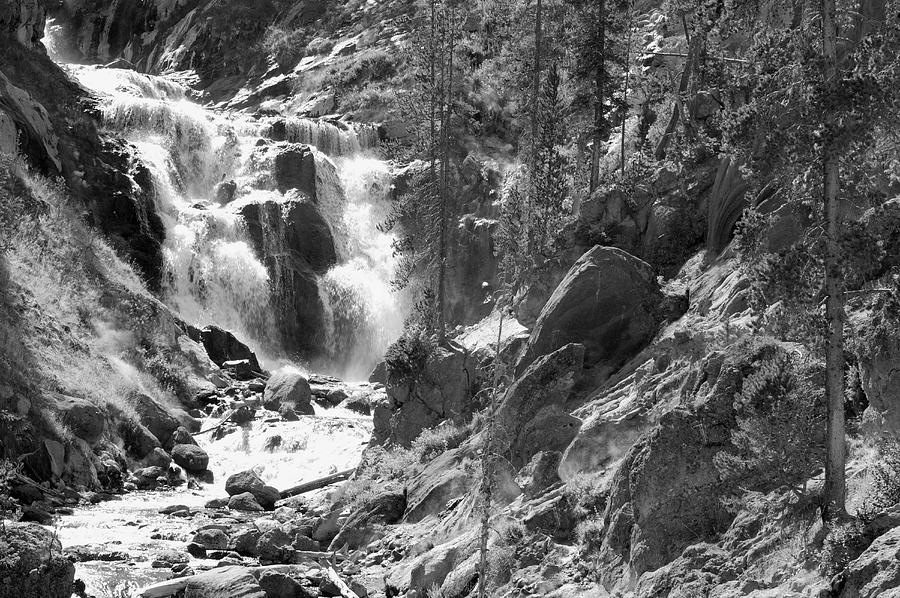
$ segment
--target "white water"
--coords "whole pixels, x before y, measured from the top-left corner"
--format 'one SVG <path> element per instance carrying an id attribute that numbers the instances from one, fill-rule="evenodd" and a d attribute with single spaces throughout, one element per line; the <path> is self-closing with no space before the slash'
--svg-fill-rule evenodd
<path id="1" fill-rule="evenodd" d="M 166 226 L 164 298 L 187 322 L 201 327 L 210 323 L 231 330 L 270 363 L 283 352 L 269 298 L 272 291 L 269 271 L 254 250 L 237 207 L 248 201 L 285 201 L 284 195 L 272 190 L 269 166 L 254 153 L 258 141 L 269 136 L 315 146 L 317 204 L 332 229 L 340 262 L 318 282 L 324 306 L 327 341 L 312 358 L 329 372 L 356 379 L 364 377 L 400 332 L 406 310 L 405 302 L 390 289 L 395 267 L 390 235 L 376 230 L 390 208 L 387 194 L 392 180 L 388 164 L 363 153 L 377 144 L 377 131 L 371 126 L 358 127 L 299 118 L 254 120 L 244 115 L 214 112 L 191 101 L 187 89 L 164 78 L 118 69 L 72 66 L 72 72 L 87 87 L 104 96 L 103 110 L 106 127 L 125 136 L 135 145 L 154 182 L 157 206 Z M 216 199 L 216 185 L 229 180 L 236 181 L 236 201 L 220 205 Z"/>

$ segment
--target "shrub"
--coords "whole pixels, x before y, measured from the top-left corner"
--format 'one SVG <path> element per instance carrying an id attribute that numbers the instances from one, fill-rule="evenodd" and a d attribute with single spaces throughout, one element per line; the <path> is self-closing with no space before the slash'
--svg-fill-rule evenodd
<path id="1" fill-rule="evenodd" d="M 871 485 L 866 494 L 863 505 L 858 509 L 858 516 L 864 520 L 870 520 L 880 512 L 895 505 L 900 503 L 900 443 L 894 438 L 884 438 L 878 443 L 875 462 L 870 466 Z"/>
<path id="2" fill-rule="evenodd" d="M 403 483 L 418 460 L 417 455 L 414 451 L 400 447 L 383 447 L 378 446 L 368 448 L 354 478 L 341 486 L 332 498 L 337 502 L 342 502 L 356 508 L 365 504 L 383 492 L 403 486 Z"/>
<path id="3" fill-rule="evenodd" d="M 426 463 L 443 453 L 459 446 L 470 433 L 469 426 L 458 424 L 454 422 L 446 421 L 434 427 L 423 430 L 417 438 L 412 442 L 412 450 L 417 456 L 419 462 Z"/>
<path id="4" fill-rule="evenodd" d="M 403 335 L 395 342 L 389 346 L 385 354 L 385 359 L 389 383 L 400 384 L 413 381 L 424 369 L 428 359 L 435 351 L 437 347 L 436 340 L 426 333 L 422 327 L 414 327 L 405 331 Z"/>
<path id="5" fill-rule="evenodd" d="M 860 555 L 871 543 L 873 539 L 862 522 L 856 519 L 832 525 L 828 532 L 824 541 L 820 559 L 819 569 L 824 576 L 831 577 L 843 571 L 849 563 Z"/>
<path id="6" fill-rule="evenodd" d="M 595 473 L 580 473 L 572 477 L 566 484 L 564 492 L 572 508 L 577 519 L 595 518 L 602 515 L 606 507 L 608 496 L 608 489 L 603 471 Z"/>
<path id="7" fill-rule="evenodd" d="M 261 46 L 266 53 L 274 58 L 279 65 L 283 68 L 295 65 L 305 56 L 306 46 L 306 33 L 301 29 L 288 30 L 271 24 L 267 29 L 262 39 Z"/>

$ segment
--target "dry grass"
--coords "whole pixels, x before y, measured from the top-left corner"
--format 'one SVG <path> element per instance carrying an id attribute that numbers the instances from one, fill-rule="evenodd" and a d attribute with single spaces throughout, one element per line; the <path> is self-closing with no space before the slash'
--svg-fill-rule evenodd
<path id="1" fill-rule="evenodd" d="M 160 335 L 160 327 L 172 322 L 170 315 L 146 289 L 138 275 L 95 231 L 83 223 L 76 207 L 72 206 L 61 182 L 35 175 L 21 160 L 4 154 L 0 159 L 0 251 L 0 376 L 11 384 L 15 394 L 31 400 L 35 417 L 47 433 L 65 439 L 66 429 L 52 416 L 52 406 L 42 397 L 45 390 L 89 399 L 96 404 L 129 418 L 134 413 L 126 398 L 132 391 L 141 391 L 166 401 L 167 392 L 153 378 L 130 364 L 127 356 L 140 341 Z"/>

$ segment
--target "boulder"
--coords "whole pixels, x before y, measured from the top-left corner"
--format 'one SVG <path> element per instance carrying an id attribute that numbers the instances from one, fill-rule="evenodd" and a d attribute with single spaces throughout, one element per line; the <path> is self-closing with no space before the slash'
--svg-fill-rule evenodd
<path id="1" fill-rule="evenodd" d="M 288 421 L 297 421 L 300 419 L 298 415 L 294 409 L 288 405 L 281 405 L 278 409 L 279 414 L 283 420 Z"/>
<path id="2" fill-rule="evenodd" d="M 260 573 L 258 581 L 261 588 L 265 591 L 267 598 L 305 598 L 309 595 L 298 582 L 283 573 L 275 571 L 270 570 Z"/>
<path id="3" fill-rule="evenodd" d="M 448 575 L 465 560 L 477 552 L 477 535 L 473 530 L 454 539 L 439 545 L 419 556 L 392 569 L 390 573 L 385 580 L 385 589 L 388 596 L 424 596 L 434 585 L 440 586 Z"/>
<path id="4" fill-rule="evenodd" d="M 254 528 L 245 528 L 233 533 L 231 538 L 232 542 L 232 548 L 242 556 L 255 556 L 257 544 L 262 532 L 258 529 Z"/>
<path id="5" fill-rule="evenodd" d="M 61 543 L 53 531 L 36 524 L 4 522 L 4 532 L 0 538 L 0 596 L 8 596 L 20 598 L 70 598 L 75 574 L 75 566 L 63 555 Z"/>
<path id="6" fill-rule="evenodd" d="M 396 523 L 402 519 L 406 507 L 407 497 L 405 491 L 388 491 L 380 494 L 352 512 L 347 519 L 338 535 L 332 541 L 329 550 L 338 550 L 346 544 L 352 549 L 359 548 L 371 542 L 377 535 L 377 526 Z"/>
<path id="7" fill-rule="evenodd" d="M 76 437 L 80 438 L 93 445 L 99 441 L 105 430 L 105 416 L 102 410 L 87 400 L 55 393 L 52 397 L 61 420 L 72 432 Z"/>
<path id="8" fill-rule="evenodd" d="M 137 422 L 128 420 L 120 423 L 118 427 L 119 436 L 123 439 L 125 449 L 128 454 L 134 458 L 139 459 L 144 458 L 156 449 L 161 447 L 159 440 L 143 425 Z"/>
<path id="9" fill-rule="evenodd" d="M 183 427 L 180 427 L 174 432 L 172 440 L 174 444 L 198 444 L 194 438 L 188 430 Z"/>
<path id="10" fill-rule="evenodd" d="M 261 562 L 278 563 L 289 562 L 293 554 L 293 539 L 285 532 L 279 528 L 273 528 L 262 533 L 256 543 L 255 554 Z"/>
<path id="11" fill-rule="evenodd" d="M 209 463 L 209 456 L 203 449 L 198 446 L 189 444 L 180 444 L 173 447 L 171 453 L 173 460 L 186 471 L 192 473 L 201 473 L 205 471 Z"/>
<path id="12" fill-rule="evenodd" d="M 45 482 L 60 478 L 65 472 L 65 449 L 61 443 L 51 440 L 42 440 L 36 450 L 23 456 L 22 460 L 25 473 L 37 482 Z"/>
<path id="13" fill-rule="evenodd" d="M 230 332 L 214 326 L 208 326 L 200 331 L 201 342 L 210 358 L 215 364 L 221 367 L 226 361 L 241 360 L 245 359 L 249 361 L 252 369 L 257 372 L 261 371 L 257 358 L 247 345 L 240 341 Z"/>
<path id="14" fill-rule="evenodd" d="M 172 462 L 172 457 L 164 450 L 160 447 L 155 447 L 145 459 L 145 463 L 149 466 L 157 466 L 163 469 L 167 469 Z"/>
<path id="15" fill-rule="evenodd" d="M 141 424 L 147 428 L 159 441 L 165 447 L 171 444 L 173 435 L 180 425 L 177 419 L 171 415 L 167 409 L 151 397 L 142 393 L 132 393 L 129 398 L 129 402 L 133 405 L 138 415 Z"/>
<path id="16" fill-rule="evenodd" d="M 523 356 L 517 365 L 517 372 L 521 373 L 540 356 L 548 354 L 569 343 L 581 343 L 585 345 L 584 367 L 598 369 L 598 377 L 604 378 L 617 369 L 652 339 L 663 317 L 660 308 L 663 298 L 652 269 L 648 264 L 619 249 L 596 246 L 581 257 L 571 268 L 543 308 L 532 331 Z"/>
<path id="17" fill-rule="evenodd" d="M 219 567 L 212 570 L 189 577 L 184 590 L 184 596 L 194 596 L 198 598 L 267 598 L 266 594 L 252 574 L 246 569 L 235 566 Z"/>
<path id="18" fill-rule="evenodd" d="M 228 508 L 233 510 L 249 512 L 261 512 L 265 510 L 258 502 L 252 493 L 248 492 L 243 493 L 232 496 L 228 501 Z"/>
<path id="19" fill-rule="evenodd" d="M 869 598 L 897 596 L 900 585 L 900 528 L 894 528 L 879 537 L 858 557 L 849 564 L 840 576 L 843 582 L 839 586 L 839 591 L 834 594 L 837 598 Z"/>
<path id="20" fill-rule="evenodd" d="M 520 467 L 527 463 L 532 456 L 543 450 L 555 452 L 562 452 L 572 441 L 577 435 L 581 425 L 580 419 L 568 413 L 556 404 L 543 407 L 522 429 L 513 442 L 511 449 L 511 461 L 514 466 Z"/>
<path id="21" fill-rule="evenodd" d="M 280 498 L 280 494 L 278 490 L 268 485 L 252 470 L 248 470 L 231 475 L 226 481 L 225 488 L 229 496 L 233 496 L 249 492 L 253 495 L 256 500 L 261 506 L 267 510 L 273 510 L 275 504 Z"/>
<path id="22" fill-rule="evenodd" d="M 223 550 L 229 547 L 229 536 L 223 531 L 216 528 L 211 528 L 198 531 L 191 540 L 192 543 L 197 544 L 208 550 Z"/>
<path id="23" fill-rule="evenodd" d="M 585 352 L 584 346 L 579 344 L 568 344 L 536 360 L 525 371 L 510 387 L 504 396 L 497 413 L 497 421 L 502 422 L 505 434 L 501 440 L 507 442 L 515 451 L 512 462 L 515 467 L 522 467 L 537 450 L 562 450 L 566 445 L 558 446 L 561 440 L 574 438 L 580 422 L 560 409 L 565 403 L 572 388 L 581 376 Z M 539 426 L 543 423 L 555 425 L 554 430 L 564 435 L 564 439 L 554 439 L 549 435 L 543 436 Z M 533 422 L 538 413 L 542 413 L 540 420 Z M 556 409 L 543 411 L 554 405 Z M 549 441 L 554 445 L 544 446 Z"/>
<path id="24" fill-rule="evenodd" d="M 283 371 L 272 375 L 268 381 L 264 393 L 263 403 L 266 408 L 276 412 L 282 404 L 290 405 L 297 413 L 310 415 L 314 413 L 311 404 L 311 391 L 309 383 L 306 377 L 299 373 Z"/>
<path id="25" fill-rule="evenodd" d="M 451 348 L 437 347 L 428 354 L 420 371 L 399 378 L 392 372 L 386 390 L 387 398 L 376 400 L 373 406 L 374 436 L 378 442 L 390 441 L 407 447 L 424 429 L 433 427 L 445 419 L 456 416 L 473 413 L 475 409 L 471 387 L 473 375 L 477 367 L 477 363 L 470 353 L 457 345 Z"/>
<path id="26" fill-rule="evenodd" d="M 561 481 L 557 470 L 563 454 L 557 451 L 539 451 L 532 458 L 520 471 L 516 478 L 516 482 L 528 498 L 537 496 L 547 489 Z"/>

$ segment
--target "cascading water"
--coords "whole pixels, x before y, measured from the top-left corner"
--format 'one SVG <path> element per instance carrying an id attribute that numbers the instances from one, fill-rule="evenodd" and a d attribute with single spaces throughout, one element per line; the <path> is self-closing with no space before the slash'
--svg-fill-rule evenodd
<path id="1" fill-rule="evenodd" d="M 312 145 L 315 162 L 315 201 L 332 232 L 339 263 L 317 280 L 324 316 L 324 336 L 316 363 L 336 374 L 356 378 L 364 377 L 402 329 L 405 305 L 389 286 L 394 270 L 391 236 L 376 230 L 387 214 L 391 176 L 387 163 L 362 154 L 377 145 L 377 128 L 297 118 L 254 120 L 242 115 L 212 112 L 191 101 L 185 88 L 164 78 L 145 75 L 127 70 L 72 66 L 72 71 L 84 85 L 106 96 L 103 110 L 106 126 L 130 139 L 153 175 L 158 208 L 166 225 L 164 296 L 186 321 L 199 326 L 214 324 L 233 331 L 265 357 L 281 354 L 278 319 L 270 300 L 282 278 L 274 279 L 258 246 L 282 247 L 263 238 L 255 249 L 240 210 L 250 202 L 268 202 L 286 206 L 293 196 L 272 189 L 272 163 L 261 160 L 258 146 L 268 139 Z M 234 181 L 234 196 L 217 200 L 217 185 Z"/>

